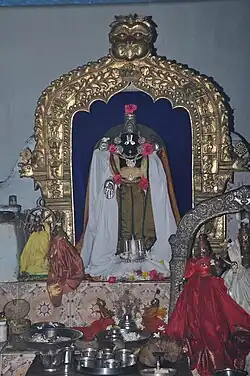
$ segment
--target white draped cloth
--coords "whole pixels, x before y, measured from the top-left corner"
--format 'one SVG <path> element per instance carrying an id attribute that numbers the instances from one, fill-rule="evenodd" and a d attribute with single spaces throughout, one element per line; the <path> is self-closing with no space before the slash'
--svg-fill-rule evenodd
<path id="1" fill-rule="evenodd" d="M 167 188 L 166 175 L 161 161 L 155 152 L 149 156 L 149 182 L 151 190 L 151 197 L 156 236 L 157 239 L 150 252 L 150 257 L 141 263 L 136 262 L 126 263 L 121 261 L 119 256 L 116 256 L 118 237 L 118 206 L 115 193 L 113 199 L 107 199 L 104 194 L 104 184 L 106 180 L 112 178 L 112 174 L 109 163 L 110 157 L 110 152 L 97 149 L 93 154 L 90 173 L 89 200 L 89 215 L 82 250 L 82 255 L 86 273 L 95 276 L 101 276 L 106 277 L 111 276 L 122 277 L 128 273 L 140 269 L 143 271 L 149 271 L 155 268 L 160 274 L 169 275 L 169 262 L 171 258 L 171 249 L 168 240 L 171 234 L 176 233 L 176 222 L 172 210 Z"/>
<path id="2" fill-rule="evenodd" d="M 225 272 L 222 276 L 224 279 L 225 284 L 228 288 L 228 292 L 233 299 L 243 308 L 250 314 L 250 269 L 246 269 L 242 264 L 241 255 L 240 245 L 238 239 L 237 239 L 231 243 L 228 248 L 228 253 L 231 261 L 237 263 L 237 269 L 231 269 Z M 250 376 L 250 353 L 246 359 L 245 369 Z"/>
<path id="3" fill-rule="evenodd" d="M 242 266 L 240 245 L 238 239 L 237 239 L 231 243 L 228 248 L 228 252 L 230 260 L 237 263 L 237 269 L 232 268 L 224 273 L 223 276 L 225 284 L 228 288 L 228 292 L 233 299 L 243 308 L 250 314 L 250 269 L 246 269 L 243 265 Z"/>

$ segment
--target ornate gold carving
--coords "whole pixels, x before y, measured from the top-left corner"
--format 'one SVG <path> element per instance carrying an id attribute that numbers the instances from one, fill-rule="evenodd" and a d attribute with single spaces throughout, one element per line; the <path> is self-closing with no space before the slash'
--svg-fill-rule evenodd
<path id="1" fill-rule="evenodd" d="M 48 180 L 47 183 L 47 195 L 48 199 L 56 199 L 63 198 L 63 182 L 60 180 Z"/>
<path id="2" fill-rule="evenodd" d="M 33 177 L 32 158 L 33 160 L 32 153 L 32 152 L 30 148 L 25 148 L 20 154 L 20 161 L 18 164 L 20 177 Z"/>
<path id="3" fill-rule="evenodd" d="M 74 230 L 73 195 L 71 171 L 71 160 L 72 142 L 71 137 L 73 116 L 78 111 L 89 111 L 91 104 L 98 99 L 106 102 L 114 95 L 127 88 L 132 84 L 134 89 L 142 91 L 151 96 L 155 102 L 158 98 L 165 98 L 171 101 L 173 107 L 184 107 L 189 113 L 191 122 L 193 145 L 193 200 L 194 204 L 224 191 L 226 181 L 230 178 L 232 172 L 231 141 L 229 136 L 227 103 L 224 97 L 219 91 L 217 85 L 210 79 L 182 65 L 163 57 L 153 56 L 153 43 L 155 39 L 155 26 L 149 18 L 140 18 L 135 15 L 126 17 L 118 17 L 112 27 L 109 35 L 111 43 L 111 54 L 97 61 L 75 69 L 52 82 L 50 86 L 46 88 L 38 102 L 35 119 L 35 134 L 36 144 L 30 164 L 35 180 L 40 184 L 46 203 L 52 209 L 60 209 L 67 214 L 67 232 L 72 240 Z"/>
<path id="4" fill-rule="evenodd" d="M 124 61 L 132 61 L 144 58 L 153 52 L 154 47 L 153 44 L 156 38 L 156 24 L 153 22 L 151 17 L 140 17 L 135 14 L 134 15 L 124 16 L 116 16 L 114 21 L 111 25 L 111 30 L 109 35 L 109 39 L 111 43 L 111 47 L 110 52 L 112 56 L 116 59 Z"/>

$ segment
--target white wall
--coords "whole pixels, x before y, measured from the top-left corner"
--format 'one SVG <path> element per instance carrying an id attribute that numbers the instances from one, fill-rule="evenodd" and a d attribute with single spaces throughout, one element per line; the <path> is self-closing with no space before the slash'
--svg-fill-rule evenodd
<path id="1" fill-rule="evenodd" d="M 0 8 L 0 128 L 1 132 L 0 145 L 0 180 L 4 180 L 15 163 L 26 139 L 31 135 L 33 126 L 33 116 L 37 100 L 43 90 L 50 82 L 69 70 L 106 54 L 109 46 L 108 41 L 109 25 L 115 14 L 139 13 L 145 15 L 152 15 L 158 26 L 159 37 L 157 43 L 158 53 L 184 63 L 208 75 L 213 76 L 231 98 L 231 105 L 235 109 L 236 129 L 250 139 L 250 128 L 248 122 L 250 118 L 249 92 L 250 72 L 249 68 L 250 46 L 249 42 L 250 20 L 250 0 L 237 0 L 233 1 L 223 1 L 155 4 L 98 6 L 64 7 Z"/>

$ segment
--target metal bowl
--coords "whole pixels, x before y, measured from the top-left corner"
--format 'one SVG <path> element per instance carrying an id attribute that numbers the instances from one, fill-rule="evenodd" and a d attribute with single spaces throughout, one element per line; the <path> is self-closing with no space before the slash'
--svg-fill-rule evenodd
<path id="1" fill-rule="evenodd" d="M 82 367 L 86 367 L 93 368 L 95 367 L 96 360 L 93 358 L 86 357 L 82 357 L 80 360 L 80 363 Z"/>
<path id="2" fill-rule="evenodd" d="M 226 368 L 226 369 L 219 370 L 215 371 L 214 375 L 219 376 L 247 376 L 248 372 L 242 370 Z"/>
<path id="3" fill-rule="evenodd" d="M 44 353 L 42 354 L 40 353 L 39 355 L 42 365 L 44 371 L 52 372 L 57 370 L 64 362 L 65 356 L 65 349 L 60 349 L 57 353 L 51 352 Z"/>
<path id="4" fill-rule="evenodd" d="M 103 353 L 102 358 L 103 361 L 111 359 L 114 359 L 114 353 L 110 352 L 109 353 L 107 352 L 105 353 Z"/>
<path id="5" fill-rule="evenodd" d="M 132 351 L 131 351 L 128 349 L 121 349 L 117 351 L 116 351 L 115 355 L 115 359 L 116 359 L 125 363 L 127 362 L 130 355 L 132 355 Z"/>
<path id="6" fill-rule="evenodd" d="M 116 368 L 120 367 L 120 362 L 114 359 L 109 359 L 105 361 L 104 364 L 104 368 Z"/>
<path id="7" fill-rule="evenodd" d="M 32 330 L 41 330 L 53 328 L 65 328 L 65 325 L 61 323 L 57 322 L 39 322 L 31 325 L 30 328 Z"/>
<path id="8" fill-rule="evenodd" d="M 176 369 L 168 368 L 148 368 L 150 369 L 146 369 L 140 370 L 140 372 L 141 376 L 174 376 L 176 373 L 177 372 Z"/>
<path id="9" fill-rule="evenodd" d="M 127 360 L 126 362 L 126 366 L 132 366 L 136 364 L 138 359 L 138 357 L 134 354 L 130 354 L 132 355 L 129 355 Z"/>
<path id="10" fill-rule="evenodd" d="M 97 355 L 97 349 L 93 348 L 83 348 L 81 352 L 83 357 L 95 358 Z"/>
<path id="11" fill-rule="evenodd" d="M 112 331 L 105 331 L 99 334 L 98 333 L 97 340 L 99 344 L 99 347 L 106 347 L 116 345 L 121 348 L 122 347 L 130 348 L 132 349 L 142 345 L 144 343 L 150 338 L 151 334 L 147 332 L 140 330 L 133 331 L 138 335 L 138 336 L 137 340 L 127 341 L 125 341 L 123 335 L 127 333 L 129 333 L 130 332 L 124 329 L 115 329 Z"/>
<path id="12" fill-rule="evenodd" d="M 152 334 L 145 331 L 137 329 L 138 330 L 131 330 L 121 329 L 121 334 L 123 339 L 126 344 L 141 343 L 149 339 L 151 335 Z M 128 336 L 132 333 L 134 333 L 136 334 L 138 338 L 134 340 L 126 340 L 126 336 Z"/>
<path id="13" fill-rule="evenodd" d="M 32 330 L 30 329 L 24 332 L 21 336 L 22 339 L 26 344 L 29 349 L 32 349 L 40 352 L 55 351 L 62 348 L 69 347 L 73 343 L 81 338 L 82 338 L 83 334 L 79 331 L 68 328 L 48 328 L 50 329 L 38 330 L 34 329 Z M 42 341 L 38 342 L 33 340 L 33 336 L 37 334 L 42 334 L 46 342 Z M 60 341 L 60 338 L 64 338 L 65 339 Z"/>
<path id="14" fill-rule="evenodd" d="M 96 356 L 96 358 L 101 360 L 110 359 L 114 358 L 114 354 L 113 354 L 112 350 L 107 348 L 108 349 L 102 349 L 97 351 Z"/>

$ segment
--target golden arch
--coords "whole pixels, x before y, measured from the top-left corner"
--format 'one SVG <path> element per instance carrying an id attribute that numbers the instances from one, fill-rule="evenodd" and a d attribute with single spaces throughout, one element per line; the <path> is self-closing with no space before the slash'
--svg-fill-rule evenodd
<path id="1" fill-rule="evenodd" d="M 229 134 L 229 117 L 227 101 L 214 81 L 183 65 L 162 57 L 153 56 L 149 54 L 143 59 L 131 62 L 125 61 L 119 61 L 108 55 L 95 62 L 87 64 L 71 71 L 54 81 L 44 90 L 38 102 L 35 114 L 35 135 L 36 145 L 31 159 L 28 163 L 36 185 L 40 186 L 48 207 L 54 210 L 61 210 L 64 214 L 64 228 L 73 242 L 74 236 L 74 217 L 72 179 L 71 173 L 72 129 L 72 121 L 74 114 L 78 111 L 89 111 L 92 103 L 97 100 L 107 101 L 116 94 L 126 89 L 140 90 L 151 96 L 154 101 L 160 98 L 168 99 L 174 107 L 182 106 L 189 112 L 192 130 L 193 182 L 193 199 L 194 205 L 201 201 L 223 192 L 226 183 L 232 176 L 231 140 Z M 224 237 L 225 231 L 225 221 L 222 217 L 217 223 L 216 242 L 219 244 Z M 25 163 L 23 163 L 23 175 L 25 175 Z"/>

